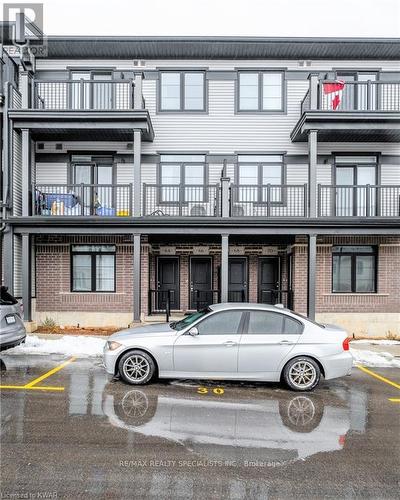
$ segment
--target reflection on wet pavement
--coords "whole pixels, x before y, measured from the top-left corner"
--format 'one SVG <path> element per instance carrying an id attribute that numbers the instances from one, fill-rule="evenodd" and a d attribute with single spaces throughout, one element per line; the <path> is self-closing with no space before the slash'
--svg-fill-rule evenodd
<path id="1" fill-rule="evenodd" d="M 324 384 L 316 392 L 300 394 L 288 391 L 276 384 L 211 383 L 187 381 L 179 382 L 161 382 L 137 389 L 108 378 L 98 361 L 78 360 L 48 379 L 48 384 L 65 386 L 63 393 L 1 392 L 1 425 L 3 473 L 3 486 L 8 484 L 5 491 L 57 491 L 59 499 L 74 491 L 96 496 L 129 498 L 133 482 L 137 489 L 136 497 L 183 498 L 264 498 L 281 490 L 271 480 L 285 483 L 285 499 L 298 494 L 297 474 L 305 474 L 302 482 L 310 481 L 315 494 L 338 494 L 342 487 L 334 482 L 335 472 L 327 474 L 327 467 L 337 467 L 340 475 L 354 458 L 352 446 L 361 440 L 368 445 L 373 435 L 369 415 L 372 397 L 368 381 L 360 380 L 361 374 Z M 4 355 L 2 359 L 2 384 L 25 383 L 60 362 L 60 358 L 14 357 Z M 324 485 L 314 483 L 316 470 L 324 476 Z M 390 489 L 394 483 L 391 475 L 385 484 Z M 213 391 L 214 387 L 224 387 L 223 395 Z M 199 385 L 209 389 L 203 394 L 198 393 Z"/>

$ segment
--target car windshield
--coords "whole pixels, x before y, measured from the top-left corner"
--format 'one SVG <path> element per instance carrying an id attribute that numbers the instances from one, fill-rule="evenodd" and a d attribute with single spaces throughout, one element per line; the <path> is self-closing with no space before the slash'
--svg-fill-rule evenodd
<path id="1" fill-rule="evenodd" d="M 179 331 L 189 326 L 197 320 L 212 311 L 211 310 L 210 308 L 206 308 L 189 315 L 182 320 L 177 322 L 174 322 L 170 323 L 171 328 L 172 328 Z"/>

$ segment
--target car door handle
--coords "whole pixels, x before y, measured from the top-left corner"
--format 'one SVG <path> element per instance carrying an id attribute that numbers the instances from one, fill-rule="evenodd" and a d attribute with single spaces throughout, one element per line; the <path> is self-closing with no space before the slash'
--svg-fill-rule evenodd
<path id="1" fill-rule="evenodd" d="M 279 342 L 278 343 L 278 344 L 283 345 L 293 345 L 294 343 L 294 342 L 287 340 L 283 340 Z"/>
<path id="2" fill-rule="evenodd" d="M 237 345 L 237 342 L 231 341 L 227 341 L 222 344 L 225 345 L 227 347 L 231 347 Z"/>

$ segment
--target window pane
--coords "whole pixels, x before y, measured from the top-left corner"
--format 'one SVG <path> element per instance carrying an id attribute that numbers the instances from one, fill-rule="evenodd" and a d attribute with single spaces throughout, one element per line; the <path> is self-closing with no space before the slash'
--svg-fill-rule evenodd
<path id="1" fill-rule="evenodd" d="M 164 202 L 178 202 L 180 197 L 181 170 L 180 165 L 167 165 L 163 164 L 165 165 L 161 165 L 161 184 L 168 187 L 161 187 L 161 200 Z"/>
<path id="2" fill-rule="evenodd" d="M 263 187 L 262 191 L 263 201 L 268 201 L 268 190 L 267 185 L 271 183 L 270 192 L 270 201 L 275 202 L 280 202 L 282 199 L 282 189 L 280 186 L 282 183 L 282 165 L 262 165 L 262 181 Z"/>
<path id="3" fill-rule="evenodd" d="M 258 183 L 258 166 L 256 165 L 239 165 L 239 184 L 244 185 L 257 185 Z"/>
<path id="4" fill-rule="evenodd" d="M 161 109 L 166 110 L 180 110 L 180 73 L 161 73 Z"/>
<path id="5" fill-rule="evenodd" d="M 187 73 L 184 75 L 185 81 L 185 110 L 204 110 L 204 73 Z"/>
<path id="6" fill-rule="evenodd" d="M 96 255 L 96 291 L 114 291 L 114 263 L 115 255 Z"/>
<path id="7" fill-rule="evenodd" d="M 296 334 L 298 335 L 302 333 L 303 329 L 303 327 L 300 322 L 288 317 L 285 317 L 284 322 L 284 329 L 283 333 L 288 334 Z"/>
<path id="8" fill-rule="evenodd" d="M 239 94 L 240 98 L 239 107 L 242 110 L 257 110 L 259 106 L 258 97 L 258 79 L 259 77 L 257 73 L 239 73 L 239 88 L 240 86 Z"/>
<path id="9" fill-rule="evenodd" d="M 239 310 L 235 311 L 226 311 L 218 312 L 207 318 L 203 321 L 197 325 L 198 330 L 200 335 L 212 335 L 235 334 L 237 333 L 241 317 L 242 311 Z"/>
<path id="10" fill-rule="evenodd" d="M 238 155 L 238 162 L 241 163 L 241 162 L 246 163 L 280 163 L 284 160 L 282 155 Z"/>
<path id="11" fill-rule="evenodd" d="M 257 201 L 258 197 L 258 165 L 239 165 L 239 185 L 243 187 L 239 187 L 239 201 L 246 202 L 253 202 Z"/>
<path id="12" fill-rule="evenodd" d="M 161 168 L 161 183 L 164 184 L 175 184 L 179 185 L 180 183 L 180 165 L 162 165 Z"/>
<path id="13" fill-rule="evenodd" d="M 116 247 L 114 246 L 116 245 L 73 245 L 72 247 L 72 251 L 75 252 L 115 252 Z"/>
<path id="14" fill-rule="evenodd" d="M 282 109 L 282 73 L 264 73 L 263 76 L 263 110 L 278 110 Z"/>
<path id="15" fill-rule="evenodd" d="M 73 280 L 72 287 L 73 291 L 91 291 L 91 255 L 73 255 L 73 265 L 72 274 Z"/>
<path id="16" fill-rule="evenodd" d="M 352 292 L 351 283 L 351 256 L 343 255 L 333 255 L 333 292 Z"/>
<path id="17" fill-rule="evenodd" d="M 205 162 L 207 156 L 203 155 L 161 155 L 160 158 L 161 163 L 170 162 L 168 163 L 188 162 L 186 163 L 193 162 L 191 163 L 200 162 Z"/>
<path id="18" fill-rule="evenodd" d="M 185 188 L 185 201 L 190 202 L 202 202 L 204 199 L 204 165 L 185 165 L 185 184 L 191 186 Z"/>
<path id="19" fill-rule="evenodd" d="M 279 334 L 283 333 L 283 323 L 284 317 L 283 315 L 271 312 L 255 311 L 251 311 L 249 320 L 248 331 L 249 334 Z"/>
<path id="20" fill-rule="evenodd" d="M 185 184 L 190 184 L 188 185 L 195 184 L 201 184 L 201 186 L 204 182 L 204 166 L 202 165 L 185 165 Z"/>
<path id="21" fill-rule="evenodd" d="M 356 292 L 375 292 L 375 256 L 370 256 L 364 255 L 362 256 L 356 256 Z"/>

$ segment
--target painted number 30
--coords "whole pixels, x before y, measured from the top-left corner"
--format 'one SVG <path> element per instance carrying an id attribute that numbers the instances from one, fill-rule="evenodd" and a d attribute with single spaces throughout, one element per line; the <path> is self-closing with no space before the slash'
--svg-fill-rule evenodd
<path id="1" fill-rule="evenodd" d="M 212 393 L 216 395 L 220 395 L 224 394 L 224 389 L 220 387 L 217 387 L 212 389 Z M 207 394 L 209 393 L 209 389 L 205 387 L 199 387 L 196 391 L 200 394 Z"/>

